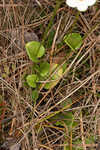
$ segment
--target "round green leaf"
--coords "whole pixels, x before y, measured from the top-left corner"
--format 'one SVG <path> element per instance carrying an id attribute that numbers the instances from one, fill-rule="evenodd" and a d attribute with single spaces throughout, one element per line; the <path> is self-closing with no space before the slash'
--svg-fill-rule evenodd
<path id="1" fill-rule="evenodd" d="M 47 75 L 50 71 L 50 64 L 47 62 L 42 62 L 41 64 L 40 62 L 40 67 L 39 72 L 40 70 L 40 75 L 43 77 Z"/>
<path id="2" fill-rule="evenodd" d="M 78 33 L 71 33 L 67 35 L 65 35 L 64 40 L 67 45 L 73 50 L 79 49 L 82 44 L 82 38 L 80 34 Z"/>
<path id="3" fill-rule="evenodd" d="M 37 75 L 33 74 L 32 75 L 28 75 L 26 78 L 26 80 L 29 86 L 35 88 L 36 87 L 36 83 L 38 80 L 38 79 Z"/>
<path id="4" fill-rule="evenodd" d="M 44 55 L 45 51 L 45 49 L 43 45 L 40 45 L 42 44 L 36 41 L 30 41 L 32 42 L 28 42 L 25 47 L 26 47 L 26 50 L 28 55 L 31 61 L 32 60 L 34 62 L 38 62 L 38 58 L 40 58 Z"/>
<path id="5" fill-rule="evenodd" d="M 60 68 L 59 68 L 51 78 L 50 80 L 52 80 L 50 82 L 45 84 L 44 88 L 47 89 L 53 88 L 59 81 L 59 78 L 62 76 L 63 72 L 63 67 L 62 67 Z M 58 65 L 59 64 L 53 64 L 52 68 L 51 69 L 53 73 L 56 69 Z M 53 82 L 53 80 L 54 80 L 54 81 Z"/>

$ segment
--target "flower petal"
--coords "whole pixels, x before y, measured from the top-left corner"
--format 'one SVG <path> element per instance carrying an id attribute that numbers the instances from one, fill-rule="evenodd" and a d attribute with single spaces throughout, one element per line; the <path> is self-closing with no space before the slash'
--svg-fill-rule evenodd
<path id="1" fill-rule="evenodd" d="M 66 4 L 69 6 L 75 8 L 73 7 L 77 7 L 77 3 L 76 0 L 66 0 Z"/>
<path id="2" fill-rule="evenodd" d="M 66 0 L 66 4 L 71 7 L 75 8 L 75 7 L 80 11 L 86 11 L 89 5 L 90 6 L 91 6 L 95 4 L 96 0 Z"/>
<path id="3" fill-rule="evenodd" d="M 96 0 L 86 0 L 87 5 L 90 6 L 94 5 L 96 2 Z"/>
<path id="4" fill-rule="evenodd" d="M 86 11 L 88 9 L 88 5 L 86 4 L 82 5 L 78 5 L 77 8 L 79 11 Z"/>

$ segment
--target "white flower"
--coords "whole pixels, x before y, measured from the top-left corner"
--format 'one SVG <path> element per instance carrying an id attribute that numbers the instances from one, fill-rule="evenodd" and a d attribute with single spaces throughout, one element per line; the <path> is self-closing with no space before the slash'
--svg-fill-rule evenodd
<path id="1" fill-rule="evenodd" d="M 95 4 L 96 0 L 66 0 L 66 4 L 71 7 L 75 8 L 75 7 L 80 11 L 86 11 L 89 5 L 90 6 L 91 6 Z"/>

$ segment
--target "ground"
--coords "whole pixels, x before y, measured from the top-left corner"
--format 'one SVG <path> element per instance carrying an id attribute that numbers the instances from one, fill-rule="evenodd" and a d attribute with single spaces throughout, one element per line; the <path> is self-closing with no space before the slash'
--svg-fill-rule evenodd
<path id="1" fill-rule="evenodd" d="M 87 12 L 78 12 L 75 8 L 71 8 L 66 5 L 65 0 L 58 1 L 52 0 L 12 0 L 1 0 L 0 3 L 0 143 L 1 149 L 17 150 L 21 149 L 22 150 L 95 150 L 100 142 L 100 65 L 100 13 L 100 4 L 99 0 L 97 2 L 94 6 L 88 8 Z M 65 69 L 56 83 L 50 89 L 44 89 L 48 79 L 44 81 L 37 81 L 42 86 L 35 87 L 38 92 L 38 97 L 35 99 L 32 95 L 34 89 L 28 85 L 26 79 L 28 75 L 33 73 L 35 63 L 30 60 L 26 52 L 25 44 L 31 41 L 39 41 L 45 48 L 45 54 L 37 65 L 42 61 L 50 63 L 50 67 L 52 71 L 52 64 L 56 64 L 60 67 L 65 64 Z M 82 38 L 82 43 L 80 47 L 76 49 L 72 49 L 64 42 L 64 36 L 72 33 L 78 33 Z M 56 70 L 54 74 L 58 71 Z"/>

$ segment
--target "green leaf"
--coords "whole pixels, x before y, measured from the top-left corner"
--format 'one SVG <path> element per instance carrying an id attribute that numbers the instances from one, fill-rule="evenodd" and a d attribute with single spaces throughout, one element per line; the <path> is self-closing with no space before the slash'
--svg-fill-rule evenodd
<path id="1" fill-rule="evenodd" d="M 50 71 L 50 64 L 47 62 L 42 62 L 41 64 L 40 62 L 40 67 L 39 72 L 40 70 L 40 75 L 43 77 L 47 75 Z"/>
<path id="2" fill-rule="evenodd" d="M 63 114 L 65 125 L 66 123 L 67 127 L 72 127 L 74 117 L 72 113 L 73 112 L 65 112 L 67 113 Z"/>
<path id="3" fill-rule="evenodd" d="M 53 121 L 57 121 L 54 123 L 57 125 L 62 125 L 63 127 L 63 121 L 65 123 L 67 127 L 72 127 L 73 119 L 74 116 L 73 116 L 72 112 L 64 112 L 57 114 L 49 120 Z"/>
<path id="4" fill-rule="evenodd" d="M 28 75 L 26 78 L 26 80 L 29 86 L 35 88 L 36 87 L 36 83 L 38 80 L 38 79 L 37 75 L 33 74 L 32 75 Z"/>
<path id="5" fill-rule="evenodd" d="M 35 63 L 32 68 L 32 73 L 34 74 L 39 73 L 39 65 Z"/>
<path id="6" fill-rule="evenodd" d="M 66 146 L 65 145 L 64 150 L 70 150 L 70 146 Z M 76 150 L 76 149 L 72 147 L 72 150 Z"/>
<path id="7" fill-rule="evenodd" d="M 47 47 L 48 48 L 50 48 L 52 44 L 54 38 L 55 32 L 54 30 L 50 32 L 48 36 Z"/>
<path id="8" fill-rule="evenodd" d="M 52 73 L 55 71 L 55 73 L 52 77 L 52 74 L 51 77 L 50 82 L 45 84 L 44 88 L 47 89 L 53 88 L 55 85 L 56 87 L 56 85 L 59 81 L 60 78 L 63 74 L 63 68 L 62 67 L 60 68 L 56 71 L 58 64 L 53 64 L 51 69 Z M 54 81 L 53 82 L 53 80 L 54 80 Z"/>
<path id="9" fill-rule="evenodd" d="M 65 72 L 67 67 L 67 63 L 64 63 L 62 67 L 63 69 L 63 74 Z"/>
<path id="10" fill-rule="evenodd" d="M 82 140 L 78 139 L 75 139 L 77 140 L 73 142 L 73 146 L 75 144 L 76 145 L 80 145 L 78 144 L 82 145 Z M 82 146 L 78 147 L 77 146 L 77 150 L 83 150 Z"/>
<path id="11" fill-rule="evenodd" d="M 50 121 L 53 121 L 55 125 L 59 126 L 58 125 L 64 126 L 63 125 L 65 124 L 69 130 L 74 128 L 79 124 L 75 121 L 74 120 L 74 116 L 72 112 L 64 112 L 60 113 L 50 118 Z"/>
<path id="12" fill-rule="evenodd" d="M 38 62 L 38 58 L 40 58 L 44 55 L 45 51 L 45 49 L 43 45 L 40 45 L 42 44 L 36 41 L 30 41 L 32 42 L 28 42 L 25 47 L 26 47 L 26 50 L 28 55 L 31 61 L 32 60 L 34 62 Z"/>
<path id="13" fill-rule="evenodd" d="M 64 40 L 67 45 L 73 50 L 79 49 L 82 44 L 82 38 L 80 34 L 78 33 L 71 33 L 67 35 L 65 35 Z"/>
<path id="14" fill-rule="evenodd" d="M 91 135 L 89 136 L 91 137 L 86 138 L 85 141 L 86 144 L 91 144 L 95 142 L 95 137 Z"/>
<path id="15" fill-rule="evenodd" d="M 60 105 L 62 106 L 60 107 L 66 107 L 67 105 L 71 105 L 73 103 L 71 98 L 67 98 L 67 100 L 62 102 Z"/>
<path id="16" fill-rule="evenodd" d="M 37 99 L 38 99 L 39 95 L 38 91 L 36 89 L 32 91 L 32 98 L 34 101 L 35 104 Z"/>

